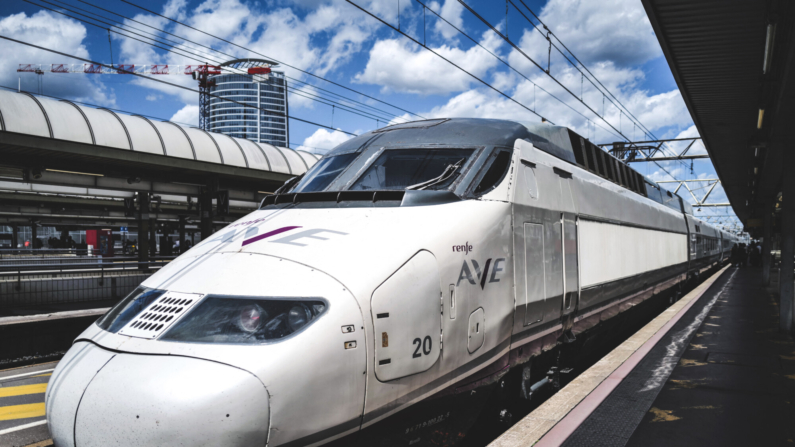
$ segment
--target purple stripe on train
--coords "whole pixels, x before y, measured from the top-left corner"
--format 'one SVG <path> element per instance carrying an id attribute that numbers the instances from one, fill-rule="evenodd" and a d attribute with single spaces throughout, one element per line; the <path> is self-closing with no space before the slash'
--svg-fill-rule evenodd
<path id="1" fill-rule="evenodd" d="M 243 247 L 247 245 L 269 237 L 283 233 L 297 228 L 301 228 L 301 226 L 288 226 L 284 227 L 250 238 L 243 241 L 242 246 Z"/>

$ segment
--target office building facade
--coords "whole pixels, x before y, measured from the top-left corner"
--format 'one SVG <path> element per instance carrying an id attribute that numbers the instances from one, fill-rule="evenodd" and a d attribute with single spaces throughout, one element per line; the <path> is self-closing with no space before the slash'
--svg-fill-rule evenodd
<path id="1" fill-rule="evenodd" d="M 222 74 L 211 77 L 210 93 L 215 96 L 210 97 L 209 130 L 239 138 L 243 138 L 282 147 L 289 147 L 289 136 L 287 82 L 283 72 L 271 72 L 266 81 L 262 76 L 245 74 Z M 237 103 L 247 104 L 254 107 L 247 107 Z M 229 99 L 236 102 L 224 100 Z"/>

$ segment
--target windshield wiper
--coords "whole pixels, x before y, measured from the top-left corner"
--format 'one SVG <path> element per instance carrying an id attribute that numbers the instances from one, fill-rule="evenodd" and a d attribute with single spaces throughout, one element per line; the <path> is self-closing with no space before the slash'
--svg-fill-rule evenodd
<path id="1" fill-rule="evenodd" d="M 437 177 L 418 184 L 413 185 L 406 187 L 406 190 L 423 190 L 427 188 L 444 182 L 448 180 L 459 170 L 466 160 L 467 159 L 463 158 L 462 159 L 453 164 L 448 165 L 440 176 Z"/>
<path id="2" fill-rule="evenodd" d="M 303 178 L 305 174 L 300 175 L 292 178 L 288 180 L 272 194 L 276 195 L 281 194 L 289 191 L 293 187 Z"/>

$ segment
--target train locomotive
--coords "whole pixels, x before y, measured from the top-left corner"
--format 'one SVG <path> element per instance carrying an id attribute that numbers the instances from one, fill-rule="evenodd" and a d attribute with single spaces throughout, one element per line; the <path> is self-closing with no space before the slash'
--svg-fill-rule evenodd
<path id="1" fill-rule="evenodd" d="M 435 119 L 393 125 L 360 135 L 337 146 L 301 177 L 294 178 L 264 200 L 258 210 L 209 237 L 151 276 L 77 338 L 52 375 L 45 399 L 49 427 L 56 446 L 164 446 L 452 445 L 458 442 L 503 377 L 530 365 L 533 359 L 591 331 L 629 309 L 727 260 L 736 238 L 694 217 L 691 206 L 565 127 L 481 119 Z M 507 393 L 526 393 L 526 380 Z"/>

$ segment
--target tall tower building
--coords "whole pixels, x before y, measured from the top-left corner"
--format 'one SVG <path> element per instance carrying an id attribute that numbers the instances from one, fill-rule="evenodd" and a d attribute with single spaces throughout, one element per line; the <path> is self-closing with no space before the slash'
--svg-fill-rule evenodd
<path id="1" fill-rule="evenodd" d="M 208 130 L 282 147 L 289 147 L 289 123 L 287 117 L 288 113 L 287 82 L 283 72 L 271 71 L 268 75 L 256 74 L 266 67 L 272 67 L 279 65 L 274 62 L 261 59 L 240 59 L 227 62 L 221 65 L 226 73 L 210 77 L 210 93 L 216 97 L 210 97 L 209 126 Z M 249 104 L 254 107 L 246 107 L 236 103 Z M 227 98 L 237 102 L 223 101 Z M 229 71 L 240 72 L 229 75 Z"/>

